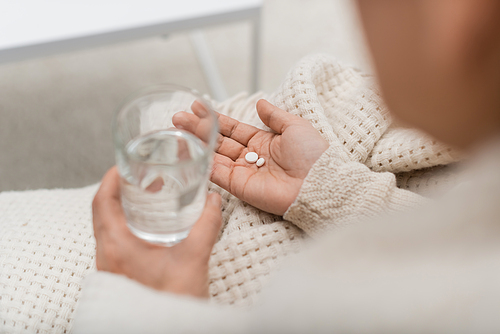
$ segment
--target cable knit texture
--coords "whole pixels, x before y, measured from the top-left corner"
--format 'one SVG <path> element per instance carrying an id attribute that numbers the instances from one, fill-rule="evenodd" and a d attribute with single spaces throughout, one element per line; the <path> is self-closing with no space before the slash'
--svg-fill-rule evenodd
<path id="1" fill-rule="evenodd" d="M 271 274 L 287 256 L 301 250 L 308 235 L 313 237 L 329 229 L 390 210 L 399 210 L 417 205 L 423 199 L 413 192 L 424 193 L 442 183 L 453 184 L 454 174 L 440 167 L 459 160 L 459 153 L 414 130 L 397 128 L 391 125 L 391 119 L 371 78 L 354 69 L 341 65 L 332 57 L 321 55 L 305 58 L 292 70 L 276 93 L 270 96 L 260 93 L 250 96 L 242 93 L 222 103 L 213 102 L 218 111 L 245 122 L 265 129 L 255 110 L 256 100 L 266 98 L 279 107 L 308 120 L 330 144 L 330 148 L 320 157 L 309 173 L 296 200 L 285 214 L 285 219 L 257 210 L 214 185 L 210 189 L 221 194 L 223 199 L 223 227 L 219 240 L 214 247 L 210 261 L 210 291 L 212 302 L 242 306 L 251 305 Z M 73 314 L 80 293 L 82 279 L 95 270 L 95 241 L 92 234 L 91 201 L 97 186 L 71 190 L 43 190 L 23 192 L 5 192 L 0 195 L 0 332 L 64 333 L 71 329 Z"/>

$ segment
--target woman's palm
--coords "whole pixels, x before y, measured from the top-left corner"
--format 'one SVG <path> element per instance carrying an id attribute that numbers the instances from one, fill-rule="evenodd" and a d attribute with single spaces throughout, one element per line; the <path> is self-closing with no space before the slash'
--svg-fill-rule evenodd
<path id="1" fill-rule="evenodd" d="M 219 115 L 220 132 L 217 143 L 213 169 L 211 175 L 212 181 L 242 200 L 260 209 L 274 214 L 283 215 L 296 198 L 304 179 L 314 163 L 329 145 L 312 126 L 308 121 L 288 113 L 272 105 L 263 99 L 257 103 L 257 110 L 262 121 L 276 132 L 268 132 L 240 122 L 223 115 Z M 180 113 L 174 119 L 174 124 L 195 134 L 203 130 L 203 121 L 194 114 Z M 257 167 L 255 163 L 248 163 L 245 159 L 245 155 L 249 152 L 256 152 L 260 158 L 265 158 L 265 164 L 261 167 Z"/>

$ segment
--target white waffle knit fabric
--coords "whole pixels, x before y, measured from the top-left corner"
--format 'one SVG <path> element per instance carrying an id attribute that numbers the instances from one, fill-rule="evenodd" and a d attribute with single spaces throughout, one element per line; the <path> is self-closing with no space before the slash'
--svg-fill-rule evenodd
<path id="1" fill-rule="evenodd" d="M 340 64 L 332 57 L 321 55 L 305 58 L 289 73 L 283 84 L 273 96 L 266 96 L 261 93 L 250 96 L 240 94 L 223 103 L 214 103 L 218 111 L 245 122 L 265 129 L 255 110 L 255 103 L 260 98 L 266 98 L 284 110 L 308 119 L 330 144 L 330 148 L 312 168 L 296 201 L 285 214 L 285 218 L 265 213 L 241 201 L 213 184 L 210 190 L 221 193 L 223 200 L 223 227 L 219 240 L 214 247 L 210 261 L 210 292 L 213 302 L 241 306 L 252 305 L 271 274 L 289 254 L 298 253 L 304 246 L 305 240 L 336 226 L 351 223 L 360 217 L 381 212 L 388 209 L 398 210 L 417 205 L 422 198 L 414 192 L 424 193 L 440 184 L 452 184 L 455 177 L 445 166 L 458 160 L 458 153 L 415 130 L 398 128 L 391 125 L 391 119 L 370 77 L 354 69 Z M 45 190 L 0 193 L 0 332 L 65 333 L 71 330 L 74 312 L 81 290 L 82 279 L 95 270 L 95 242 L 93 236 L 91 218 L 91 201 L 97 189 L 96 185 L 85 188 L 65 190 Z M 342 202 L 328 186 L 337 187 L 338 193 L 358 189 L 364 181 L 363 187 L 354 200 Z M 332 181 L 330 167 L 346 176 L 343 182 Z M 354 172 L 363 176 L 357 184 L 345 182 Z"/>
<path id="2" fill-rule="evenodd" d="M 95 270 L 95 245 L 91 222 L 91 201 L 98 186 L 91 186 L 80 189 L 62 190 L 42 190 L 18 192 L 0 192 L 0 333 L 65 333 L 70 329 L 77 301 L 81 292 L 81 281 L 90 271 Z"/>

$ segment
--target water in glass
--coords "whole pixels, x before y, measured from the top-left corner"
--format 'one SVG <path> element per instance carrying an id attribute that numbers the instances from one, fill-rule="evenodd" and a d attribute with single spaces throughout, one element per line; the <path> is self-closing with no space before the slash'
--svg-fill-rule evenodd
<path id="1" fill-rule="evenodd" d="M 122 203 L 131 231 L 141 238 L 157 244 L 172 245 L 187 237 L 191 227 L 200 216 L 206 200 L 208 163 L 206 145 L 197 137 L 185 131 L 177 129 L 168 129 L 147 133 L 131 140 L 126 147 L 126 158 L 119 162 L 122 175 Z"/>

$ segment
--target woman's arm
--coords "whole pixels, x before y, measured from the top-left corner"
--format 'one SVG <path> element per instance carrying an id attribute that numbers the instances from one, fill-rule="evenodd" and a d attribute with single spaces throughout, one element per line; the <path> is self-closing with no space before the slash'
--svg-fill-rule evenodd
<path id="1" fill-rule="evenodd" d="M 369 217 L 392 211 L 400 211 L 417 206 L 426 200 L 422 197 L 407 190 L 398 189 L 396 185 L 395 175 L 391 173 L 380 173 L 374 172 L 364 165 L 357 162 L 345 162 L 339 159 L 338 149 L 330 147 L 312 167 L 304 181 L 297 197 L 294 202 L 288 209 L 284 215 L 285 219 L 290 221 L 312 236 L 318 235 L 337 226 L 342 226 Z"/>

